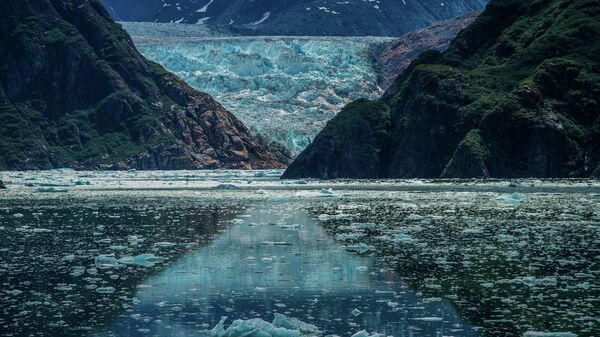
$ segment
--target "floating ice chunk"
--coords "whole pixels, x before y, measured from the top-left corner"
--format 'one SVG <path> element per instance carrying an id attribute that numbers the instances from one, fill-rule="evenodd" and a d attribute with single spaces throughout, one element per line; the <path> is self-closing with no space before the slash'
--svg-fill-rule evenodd
<path id="1" fill-rule="evenodd" d="M 523 334 L 523 337 L 578 337 L 578 335 L 570 332 L 542 332 L 532 331 L 528 331 Z"/>
<path id="2" fill-rule="evenodd" d="M 100 288 L 96 288 L 96 292 L 104 294 L 111 294 L 115 292 L 117 290 L 113 287 L 98 287 Z"/>
<path id="3" fill-rule="evenodd" d="M 237 320 L 233 322 L 231 326 L 226 329 L 223 327 L 228 317 L 223 317 L 220 321 L 209 333 L 211 337 L 248 337 L 252 336 L 261 337 L 298 337 L 319 336 L 320 332 L 317 327 L 279 314 L 276 314 L 272 323 L 263 320 L 258 318 L 247 320 Z"/>
<path id="4" fill-rule="evenodd" d="M 501 195 L 496 198 L 497 200 L 502 201 L 512 202 L 516 203 L 525 202 L 529 200 L 527 197 L 518 193 L 512 193 L 514 194 L 506 195 Z"/>
<path id="5" fill-rule="evenodd" d="M 370 334 L 365 330 L 362 330 L 351 336 L 354 337 L 382 337 L 386 335 L 376 333 Z"/>
<path id="6" fill-rule="evenodd" d="M 141 254 L 136 256 L 130 257 L 132 256 L 123 257 L 118 260 L 119 263 L 127 265 L 134 265 L 144 267 L 153 267 L 157 264 L 164 262 L 164 258 L 157 256 L 153 254 L 148 253 L 146 254 Z"/>
<path id="7" fill-rule="evenodd" d="M 362 330 L 358 332 L 351 336 L 354 337 L 369 337 L 369 333 L 366 330 Z"/>
<path id="8" fill-rule="evenodd" d="M 96 257 L 94 262 L 96 267 L 102 269 L 115 268 L 120 267 L 119 261 L 113 256 L 111 255 L 100 255 Z"/>
<path id="9" fill-rule="evenodd" d="M 281 241 L 264 241 L 260 244 L 267 246 L 288 246 L 292 244 L 287 242 Z"/>
<path id="10" fill-rule="evenodd" d="M 413 318 L 413 320 L 428 322 L 438 322 L 443 320 L 444 319 L 440 317 L 436 317 L 432 316 L 433 317 L 423 317 Z"/>
<path id="11" fill-rule="evenodd" d="M 375 251 L 375 247 L 361 242 L 361 243 L 352 246 L 348 246 L 349 249 L 354 251 L 360 254 L 365 254 L 372 251 Z"/>
<path id="12" fill-rule="evenodd" d="M 397 243 L 402 243 L 410 241 L 414 240 L 413 239 L 410 235 L 403 233 L 396 233 L 391 239 L 392 242 Z"/>
<path id="13" fill-rule="evenodd" d="M 90 185 L 91 185 L 90 181 L 85 179 L 80 178 L 78 179 L 72 179 L 69 181 L 73 184 L 77 186 Z"/>
<path id="14" fill-rule="evenodd" d="M 35 228 L 31 231 L 34 233 L 50 233 L 54 231 L 50 229 L 40 228 Z"/>
<path id="15" fill-rule="evenodd" d="M 138 236 L 134 235 L 129 235 L 127 239 L 129 244 L 132 245 L 136 245 L 144 241 L 144 239 Z"/>
<path id="16" fill-rule="evenodd" d="M 556 286 L 558 282 L 558 281 L 556 277 L 550 277 L 538 278 L 529 276 L 527 277 L 523 277 L 521 280 L 524 285 L 532 287 L 535 286 Z"/>
<path id="17" fill-rule="evenodd" d="M 68 192 L 68 189 L 64 188 L 50 186 L 48 187 L 40 187 L 36 188 L 36 192 L 43 193 L 64 193 Z"/>
<path id="18" fill-rule="evenodd" d="M 170 248 L 176 246 L 176 244 L 175 243 L 167 242 L 157 242 L 159 243 L 155 243 L 154 246 L 160 248 Z"/>
<path id="19" fill-rule="evenodd" d="M 16 290 L 5 290 L 5 293 L 9 294 L 7 295 L 17 296 L 23 293 L 23 291 L 15 289 Z"/>
<path id="20" fill-rule="evenodd" d="M 331 188 L 327 189 L 326 188 L 322 188 L 320 191 L 321 195 L 328 197 L 332 197 L 335 196 L 335 192 Z"/>
<path id="21" fill-rule="evenodd" d="M 75 170 L 74 170 L 70 168 L 58 168 L 50 170 L 51 172 L 62 173 L 75 173 Z"/>
<path id="22" fill-rule="evenodd" d="M 220 190 L 236 190 L 240 189 L 240 187 L 236 185 L 232 184 L 220 184 L 216 186 L 215 189 Z"/>
<path id="23" fill-rule="evenodd" d="M 363 312 L 356 308 L 352 310 L 351 313 L 352 315 L 356 317 L 357 316 L 361 315 L 362 313 Z"/>
<path id="24" fill-rule="evenodd" d="M 308 183 L 304 180 L 285 180 L 281 183 L 283 184 L 288 185 L 305 185 Z"/>
<path id="25" fill-rule="evenodd" d="M 349 241 L 358 239 L 363 237 L 367 234 L 355 232 L 353 233 L 340 233 L 335 235 L 335 239 L 339 241 Z"/>
<path id="26" fill-rule="evenodd" d="M 351 223 L 349 227 L 350 229 L 361 230 L 373 229 L 377 227 L 378 226 L 374 223 Z"/>

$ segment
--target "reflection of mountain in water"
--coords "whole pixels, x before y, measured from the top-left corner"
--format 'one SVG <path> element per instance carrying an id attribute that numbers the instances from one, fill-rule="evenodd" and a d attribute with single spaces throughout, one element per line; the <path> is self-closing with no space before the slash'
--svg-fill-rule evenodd
<path id="1" fill-rule="evenodd" d="M 265 205 L 255 209 L 249 217 L 223 234 L 210 245 L 189 254 L 159 274 L 148 279 L 136 295 L 138 302 L 133 309 L 114 322 L 109 329 L 118 336 L 129 336 L 139 329 L 160 335 L 185 336 L 196 333 L 201 326 L 212 328 L 222 316 L 229 316 L 233 319 L 247 319 L 259 317 L 270 321 L 276 312 L 316 325 L 325 332 L 349 335 L 361 329 L 397 336 L 409 336 L 432 336 L 452 330 L 453 336 L 477 336 L 446 302 L 422 299 L 404 286 L 396 275 L 375 258 L 360 256 L 346 251 L 331 239 L 305 213 L 290 205 Z"/>

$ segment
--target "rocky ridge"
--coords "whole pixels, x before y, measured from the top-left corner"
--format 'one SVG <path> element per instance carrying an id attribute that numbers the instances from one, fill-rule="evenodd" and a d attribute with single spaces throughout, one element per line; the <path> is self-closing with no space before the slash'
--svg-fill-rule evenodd
<path id="1" fill-rule="evenodd" d="M 597 56 L 600 52 L 600 3 L 595 0 L 553 0 L 547 1 L 493 0 L 473 24 L 461 32 L 446 52 L 429 51 L 422 54 L 393 83 L 379 102 L 361 102 L 351 104 L 329 123 L 313 142 L 289 167 L 283 177 L 348 178 L 439 178 L 600 177 L 600 65 Z"/>
<path id="2" fill-rule="evenodd" d="M 0 2 L 0 169 L 46 169 L 60 167 L 83 169 L 113 168 L 164 169 L 204 169 L 225 168 L 252 169 L 285 167 L 289 157 L 282 149 L 253 136 L 243 124 L 208 95 L 196 91 L 157 64 L 149 61 L 139 54 L 127 33 L 112 20 L 98 0 L 9 0 Z"/>

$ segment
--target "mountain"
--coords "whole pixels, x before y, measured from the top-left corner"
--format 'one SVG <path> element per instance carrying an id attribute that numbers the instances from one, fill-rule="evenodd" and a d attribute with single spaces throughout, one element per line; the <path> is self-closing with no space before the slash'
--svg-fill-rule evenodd
<path id="1" fill-rule="evenodd" d="M 600 176 L 600 4 L 599 0 L 492 0 L 475 22 L 460 33 L 446 52 L 429 51 L 422 54 L 392 85 L 379 102 L 359 101 L 348 105 L 324 128 L 311 145 L 289 166 L 283 177 L 354 178 L 387 177 L 391 178 L 578 177 Z"/>
<path id="2" fill-rule="evenodd" d="M 170 169 L 225 168 L 261 168 L 284 167 L 288 159 L 281 149 L 253 137 L 245 126 L 208 95 L 196 91 L 157 64 L 146 60 L 137 51 L 127 33 L 115 24 L 98 0 L 3 0 L 0 7 L 0 169 L 45 169 L 59 167 L 70 167 L 82 169 L 109 168 Z"/>
<path id="3" fill-rule="evenodd" d="M 475 21 L 477 17 L 481 12 L 477 11 L 454 19 L 437 22 L 429 27 L 410 32 L 402 36 L 388 45 L 378 58 L 377 62 L 380 75 L 379 85 L 385 89 L 389 88 L 394 81 L 410 64 L 415 59 L 422 53 L 431 49 L 442 51 L 448 48 L 451 42 L 460 31 Z"/>
<path id="4" fill-rule="evenodd" d="M 364 0 L 240 0 L 101 0 L 115 20 L 122 21 L 204 23 L 214 27 L 220 27 L 232 32 L 244 35 L 303 35 L 320 36 L 324 35 L 355 36 L 399 36 L 407 32 L 430 25 L 437 21 L 450 19 L 483 8 L 488 0 Z"/>

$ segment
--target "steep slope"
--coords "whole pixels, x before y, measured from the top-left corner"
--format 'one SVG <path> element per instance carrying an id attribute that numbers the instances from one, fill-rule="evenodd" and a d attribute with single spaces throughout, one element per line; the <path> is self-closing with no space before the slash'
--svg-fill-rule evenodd
<path id="1" fill-rule="evenodd" d="M 205 23 L 211 26 L 225 27 L 234 32 L 246 35 L 307 35 L 374 36 L 399 36 L 409 31 L 428 26 L 437 21 L 445 20 L 477 10 L 481 10 L 488 0 L 451 0 L 442 2 L 435 0 L 379 0 L 375 1 L 355 0 L 342 1 L 332 0 L 210 0 L 101 0 L 116 20 L 127 21 Z"/>
<path id="2" fill-rule="evenodd" d="M 448 20 L 438 22 L 429 27 L 410 32 L 404 35 L 393 42 L 382 52 L 377 61 L 380 71 L 380 86 L 385 90 L 390 87 L 394 81 L 410 64 L 415 59 L 422 53 L 430 49 L 442 51 L 448 48 L 451 42 L 457 35 L 462 30 L 474 22 L 480 12 L 478 11 L 464 16 Z"/>
<path id="3" fill-rule="evenodd" d="M 0 2 L 0 169 L 43 169 L 55 167 L 95 168 L 107 167 L 152 169 L 239 168 L 260 168 L 283 167 L 288 159 L 278 148 L 271 149 L 265 143 L 254 138 L 245 126 L 209 96 L 195 91 L 158 65 L 146 60 L 138 53 L 128 35 L 109 16 L 97 0 L 9 0 Z"/>
<path id="4" fill-rule="evenodd" d="M 354 158 L 365 158 L 364 154 L 345 155 L 334 167 L 318 165 L 320 160 L 360 147 L 362 134 L 376 132 L 385 134 L 383 144 L 376 148 L 378 161 L 359 177 L 448 177 L 456 178 L 479 177 L 579 177 L 600 176 L 600 63 L 597 56 L 600 52 L 600 2 L 596 0 L 493 0 L 479 18 L 458 36 L 445 53 L 432 51 L 422 54 L 394 83 L 379 103 L 390 109 L 390 114 L 381 114 L 382 120 L 373 120 L 359 128 L 340 127 L 335 120 L 328 124 L 311 145 L 290 166 L 283 177 L 316 177 L 323 178 L 358 177 L 354 172 L 366 165 Z M 345 125 L 362 122 L 369 111 L 353 111 L 349 117 L 344 109 L 336 119 L 346 119 Z M 381 124 L 390 124 L 389 129 L 379 130 Z M 343 172 L 338 172 L 337 167 L 345 167 Z"/>

